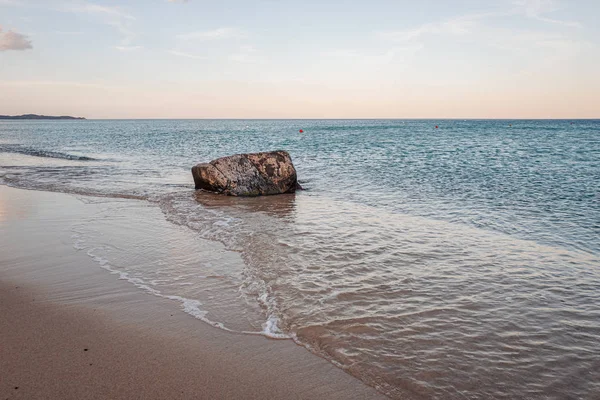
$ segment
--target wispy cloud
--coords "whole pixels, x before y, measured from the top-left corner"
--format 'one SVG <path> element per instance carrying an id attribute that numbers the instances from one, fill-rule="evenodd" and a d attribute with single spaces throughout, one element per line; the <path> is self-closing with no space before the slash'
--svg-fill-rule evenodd
<path id="1" fill-rule="evenodd" d="M 143 49 L 143 46 L 115 46 L 115 50 L 116 49 L 123 52 L 128 52 Z"/>
<path id="2" fill-rule="evenodd" d="M 578 22 L 553 19 L 547 16 L 561 9 L 556 2 L 549 0 L 516 0 L 503 10 L 496 10 L 486 13 L 461 15 L 437 22 L 427 23 L 410 29 L 375 33 L 379 38 L 395 44 L 401 43 L 405 45 L 418 44 L 426 47 L 439 48 L 439 43 L 432 43 L 441 40 L 448 44 L 454 42 L 463 49 L 467 46 L 472 46 L 471 50 L 478 51 L 485 47 L 498 54 L 512 54 L 518 69 L 517 74 L 530 73 L 544 66 L 567 62 L 574 59 L 586 49 L 593 49 L 593 44 L 580 35 L 580 31 L 571 28 L 581 26 Z M 527 20 L 540 22 L 526 24 Z"/>
<path id="3" fill-rule="evenodd" d="M 90 14 L 103 15 L 107 15 L 131 20 L 135 20 L 136 18 L 123 11 L 120 7 L 113 6 L 115 7 L 102 6 L 97 4 L 91 3 L 77 3 L 65 7 L 66 10 L 74 12 L 86 13 Z"/>
<path id="4" fill-rule="evenodd" d="M 194 59 L 208 59 L 209 57 L 196 54 L 200 50 L 212 56 L 210 58 L 218 59 L 225 61 L 247 64 L 255 64 L 262 63 L 263 59 L 259 56 L 255 47 L 245 42 L 248 36 L 246 32 L 241 29 L 232 27 L 221 27 L 216 29 L 201 31 L 197 31 L 176 35 L 177 44 L 169 53 L 176 56 Z M 222 40 L 227 43 L 221 43 Z"/>
<path id="5" fill-rule="evenodd" d="M 549 23 L 572 27 L 581 27 L 580 23 L 576 21 L 572 21 L 553 19 L 543 15 L 551 13 L 561 10 L 561 8 L 556 1 L 550 0 L 517 0 L 513 3 L 516 7 L 516 12 L 521 13 L 530 18 Z"/>
<path id="6" fill-rule="evenodd" d="M 553 19 L 544 15 L 560 10 L 560 8 L 554 0 L 517 0 L 512 3 L 514 7 L 501 11 L 495 11 L 486 13 L 474 14 L 470 14 L 454 17 L 440 22 L 428 23 L 406 30 L 390 31 L 378 32 L 377 35 L 382 38 L 400 42 L 407 42 L 417 40 L 430 35 L 439 35 L 462 36 L 473 34 L 479 34 L 480 28 L 484 21 L 488 24 L 490 19 L 496 18 L 522 16 L 540 21 L 564 26 L 575 27 L 581 27 L 580 23 L 576 21 L 568 21 Z"/>
<path id="7" fill-rule="evenodd" d="M 257 51 L 253 46 L 249 45 L 245 45 L 240 47 L 238 51 L 234 53 L 229 55 L 229 60 L 240 63 L 253 64 L 261 63 L 262 59 L 257 55 Z"/>
<path id="8" fill-rule="evenodd" d="M 23 34 L 18 33 L 11 30 L 4 32 L 0 25 L 0 51 L 17 50 L 25 50 L 33 48 L 32 43 L 28 36 Z"/>
<path id="9" fill-rule="evenodd" d="M 75 36 L 82 35 L 85 33 L 81 31 L 66 31 L 54 30 L 53 33 L 61 35 Z"/>
<path id="10" fill-rule="evenodd" d="M 183 34 L 177 35 L 177 38 L 183 40 L 188 40 L 207 41 L 224 39 L 237 38 L 242 38 L 246 36 L 244 32 L 236 28 L 223 27 L 212 30 L 191 32 Z"/>
<path id="11" fill-rule="evenodd" d="M 132 24 L 136 21 L 135 17 L 128 13 L 120 7 L 116 6 L 104 6 L 84 1 L 78 1 L 78 2 L 65 5 L 60 9 L 63 11 L 84 14 L 88 14 L 96 17 L 102 21 L 103 23 L 112 27 L 121 35 L 121 40 L 118 46 L 125 47 L 131 47 L 133 42 L 137 35 L 133 29 Z"/>
<path id="12" fill-rule="evenodd" d="M 171 50 L 167 52 L 178 57 L 183 57 L 193 59 L 207 59 L 207 57 L 197 55 L 184 52 L 175 50 Z"/>
<path id="13" fill-rule="evenodd" d="M 427 23 L 411 29 L 396 31 L 378 32 L 377 35 L 382 38 L 400 42 L 407 42 L 419 39 L 424 36 L 429 35 L 436 34 L 465 35 L 471 33 L 481 19 L 485 18 L 489 14 L 482 14 L 480 15 L 469 15 L 457 17 L 437 23 Z"/>

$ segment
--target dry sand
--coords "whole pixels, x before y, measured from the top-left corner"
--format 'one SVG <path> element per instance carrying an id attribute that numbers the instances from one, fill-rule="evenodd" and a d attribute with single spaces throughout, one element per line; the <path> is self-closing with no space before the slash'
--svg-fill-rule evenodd
<path id="1" fill-rule="evenodd" d="M 101 269 L 87 255 L 74 251 L 67 227 L 86 212 L 87 206 L 71 195 L 20 190 L 0 186 L 0 399 L 376 399 L 385 397 L 348 374 L 290 341 L 228 333 L 210 326 L 182 312 L 178 303 L 147 294 Z"/>

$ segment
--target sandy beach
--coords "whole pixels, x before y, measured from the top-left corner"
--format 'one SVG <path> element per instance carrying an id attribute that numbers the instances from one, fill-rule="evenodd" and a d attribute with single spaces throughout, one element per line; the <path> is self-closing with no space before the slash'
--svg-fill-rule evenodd
<path id="1" fill-rule="evenodd" d="M 72 195 L 22 190 L 0 186 L 0 366 L 0 399 L 263 399 L 375 399 L 384 397 L 355 378 L 289 340 L 275 340 L 257 336 L 228 333 L 204 323 L 181 311 L 179 303 L 148 294 L 102 269 L 83 253 L 74 249 L 68 226 L 77 221 L 90 206 Z"/>

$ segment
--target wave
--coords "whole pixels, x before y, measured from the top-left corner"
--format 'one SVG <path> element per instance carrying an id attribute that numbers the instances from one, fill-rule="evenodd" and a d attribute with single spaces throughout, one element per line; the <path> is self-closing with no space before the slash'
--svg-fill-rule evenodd
<path id="1" fill-rule="evenodd" d="M 80 161 L 97 161 L 97 159 L 90 157 L 85 156 L 81 156 L 60 152 L 46 150 L 42 150 L 23 146 L 19 145 L 0 145 L 0 152 L 22 154 L 37 157 L 51 158 L 60 159 Z"/>
<path id="2" fill-rule="evenodd" d="M 216 328 L 232 333 L 264 336 L 271 339 L 292 339 L 290 335 L 285 334 L 278 329 L 278 321 L 274 316 L 263 322 L 260 330 L 249 330 L 250 326 L 243 328 L 237 325 L 228 326 L 231 319 L 224 320 L 213 316 L 205 301 L 200 299 L 189 291 L 192 286 L 198 286 L 202 280 L 212 277 L 224 278 L 224 276 L 211 274 L 193 274 L 200 281 L 180 283 L 180 276 L 175 277 L 166 273 L 167 268 L 165 263 L 160 264 L 159 272 L 161 276 L 152 278 L 152 265 L 150 261 L 142 262 L 144 273 L 135 270 L 136 263 L 127 263 L 122 256 L 130 251 L 127 247 L 115 246 L 108 243 L 99 243 L 94 239 L 94 234 L 104 236 L 103 228 L 94 222 L 94 217 L 91 219 L 72 226 L 72 246 L 75 250 L 84 252 L 98 265 L 112 274 L 118 275 L 120 280 L 125 280 L 142 290 L 159 297 L 180 302 L 182 311 Z M 186 265 L 192 265 L 196 273 L 199 264 L 195 262 L 189 263 L 181 259 L 176 268 L 178 274 L 182 274 Z M 122 203 L 116 208 L 110 208 L 109 214 L 114 216 L 114 211 L 119 212 L 127 207 Z M 173 282 L 176 286 L 185 284 L 188 292 L 173 291 Z M 89 199 L 85 202 L 92 204 L 101 202 Z M 152 242 L 154 247 L 160 248 L 159 243 L 165 242 Z M 106 220 L 106 216 L 102 215 L 101 219 Z M 210 286 L 205 290 L 210 291 Z M 224 297 L 219 297 L 223 302 Z M 209 309 L 204 309 L 205 304 Z M 196 239 L 192 241 L 196 245 Z M 212 295 L 207 299 L 213 299 Z M 222 294 L 223 286 L 220 291 Z M 140 245 L 139 241 L 136 246 Z"/>

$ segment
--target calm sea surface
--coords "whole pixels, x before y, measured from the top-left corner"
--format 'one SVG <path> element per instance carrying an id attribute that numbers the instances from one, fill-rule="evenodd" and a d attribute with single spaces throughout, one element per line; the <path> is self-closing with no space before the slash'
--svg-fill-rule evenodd
<path id="1" fill-rule="evenodd" d="M 110 270 L 117 271 L 141 288 L 182 302 L 186 311 L 222 329 L 294 340 L 394 398 L 558 398 L 600 399 L 600 120 L 581 121 L 271 120 L 176 120 L 90 121 L 0 121 L 0 183 L 17 187 L 96 195 L 107 200 L 105 211 L 73 226 L 73 245 Z M 194 192 L 190 169 L 194 164 L 230 154 L 280 149 L 290 151 L 305 191 L 292 195 L 245 199 Z M 128 238 L 128 226 L 119 226 L 120 202 L 110 198 L 136 198 L 156 209 L 155 218 L 140 216 L 140 229 L 148 229 L 143 240 Z M 220 242 L 218 251 L 197 256 L 194 239 Z M 152 223 L 165 218 L 184 239 Z"/>

